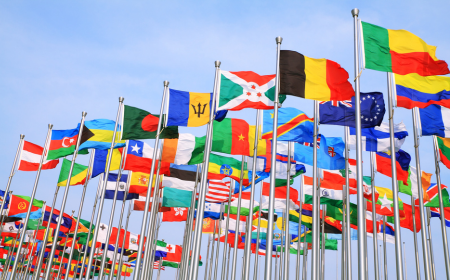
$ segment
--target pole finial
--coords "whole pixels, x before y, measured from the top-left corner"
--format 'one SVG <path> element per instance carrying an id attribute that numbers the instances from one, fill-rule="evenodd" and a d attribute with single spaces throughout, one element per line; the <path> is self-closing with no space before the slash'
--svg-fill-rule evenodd
<path id="1" fill-rule="evenodd" d="M 281 44 L 283 39 L 283 38 L 279 36 L 274 39 L 276 39 L 276 43 L 279 44 Z"/>
<path id="2" fill-rule="evenodd" d="M 359 9 L 358 8 L 354 8 L 354 10 L 353 8 L 351 12 L 353 17 L 354 17 L 359 15 Z"/>
<path id="3" fill-rule="evenodd" d="M 220 67 L 221 65 L 221 61 L 217 60 L 215 62 L 215 67 Z"/>
<path id="4" fill-rule="evenodd" d="M 49 124 L 48 127 L 50 129 L 54 128 L 53 127 L 53 124 Z"/>
<path id="5" fill-rule="evenodd" d="M 168 87 L 169 85 L 169 81 L 166 80 L 163 82 L 165 87 Z"/>
<path id="6" fill-rule="evenodd" d="M 83 111 L 82 113 L 82 117 L 85 117 L 87 114 L 87 112 Z"/>
<path id="7" fill-rule="evenodd" d="M 24 139 L 25 135 L 24 134 L 20 134 L 20 139 Z"/>
<path id="8" fill-rule="evenodd" d="M 124 97 L 119 97 L 119 101 L 121 104 L 124 100 Z"/>

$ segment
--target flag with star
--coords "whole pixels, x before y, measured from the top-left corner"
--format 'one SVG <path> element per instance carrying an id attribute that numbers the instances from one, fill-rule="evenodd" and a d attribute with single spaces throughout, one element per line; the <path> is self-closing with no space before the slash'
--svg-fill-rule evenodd
<path id="1" fill-rule="evenodd" d="M 219 98 L 217 104 L 218 110 L 225 110 L 238 111 L 246 108 L 261 109 L 274 109 L 275 83 L 275 75 L 267 75 L 261 76 L 253 71 L 246 71 L 234 72 L 220 70 L 220 81 Z M 286 96 L 280 96 L 278 101 L 282 103 L 285 100 Z"/>
<path id="2" fill-rule="evenodd" d="M 392 216 L 394 215 L 393 204 L 393 193 L 391 189 L 380 187 L 375 187 L 379 195 L 375 205 L 377 214 L 388 216 Z M 405 214 L 403 210 L 403 203 L 401 199 L 399 199 L 399 207 L 400 217 L 404 217 L 406 215 Z M 368 211 L 372 211 L 372 201 L 368 199 L 367 202 L 367 209 Z"/>
<path id="3" fill-rule="evenodd" d="M 278 108 L 278 118 L 277 139 L 281 141 L 308 142 L 313 142 L 313 118 L 309 118 L 305 113 L 295 108 L 291 108 Z M 263 124 L 262 139 L 273 139 L 273 110 L 268 111 L 264 111 L 263 116 Z"/>
<path id="4" fill-rule="evenodd" d="M 320 116 L 319 121 L 320 124 L 338 125 L 344 126 L 355 127 L 355 95 L 350 100 L 342 101 L 323 101 L 319 103 L 319 112 Z M 379 126 L 382 122 L 385 112 L 385 105 L 382 92 L 371 92 L 369 93 L 361 93 L 360 101 L 361 109 L 361 127 L 364 128 Z"/>
<path id="5" fill-rule="evenodd" d="M 242 164 L 239 160 L 210 153 L 210 156 L 208 172 L 208 179 L 216 179 L 220 180 L 226 177 L 232 178 L 234 180 L 239 182 L 241 175 L 241 168 Z M 243 174 L 243 185 L 249 185 L 249 179 L 247 167 L 246 163 L 244 163 L 244 170 L 242 170 Z"/>
<path id="6" fill-rule="evenodd" d="M 126 159 L 123 169 L 135 172 L 140 172 L 148 174 L 150 173 L 153 159 L 153 148 L 146 143 L 141 141 L 133 140 L 128 140 L 127 152 Z M 160 174 L 170 174 L 170 163 L 162 162 L 160 170 Z M 155 164 L 158 166 L 158 159 Z"/>

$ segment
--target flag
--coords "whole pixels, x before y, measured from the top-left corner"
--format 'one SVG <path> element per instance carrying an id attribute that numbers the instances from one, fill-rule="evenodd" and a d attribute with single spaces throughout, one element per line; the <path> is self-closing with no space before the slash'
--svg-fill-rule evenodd
<path id="1" fill-rule="evenodd" d="M 444 207 L 444 213 L 445 223 L 447 227 L 450 227 L 450 208 L 446 207 Z M 440 212 L 440 208 L 432 207 L 430 208 L 431 212 L 431 217 L 437 217 L 441 218 Z M 417 226 L 417 223 L 416 224 Z M 419 226 L 420 228 L 420 225 Z"/>
<path id="2" fill-rule="evenodd" d="M 173 245 L 174 249 L 173 250 L 169 250 L 166 257 L 164 258 L 163 263 L 164 266 L 178 268 L 179 263 L 180 265 L 183 249 L 184 248 L 178 245 Z"/>
<path id="3" fill-rule="evenodd" d="M 274 104 L 273 100 L 275 95 L 275 75 L 269 75 L 261 76 L 251 71 L 245 71 L 235 72 L 220 70 L 220 86 L 218 102 L 217 106 L 219 110 L 226 110 L 237 111 L 245 108 L 262 109 L 274 109 Z M 285 99 L 280 96 L 279 101 L 282 103 Z"/>
<path id="4" fill-rule="evenodd" d="M 241 202 L 240 215 L 243 216 L 248 216 L 250 212 L 250 192 L 242 192 L 241 197 Z M 230 214 L 236 214 L 238 213 L 238 209 L 239 193 L 233 195 L 232 198 L 230 205 L 226 204 L 224 212 L 228 214 L 228 207 L 230 207 Z M 255 213 L 259 208 L 259 203 L 256 201 L 254 201 L 253 209 L 253 213 Z"/>
<path id="5" fill-rule="evenodd" d="M 362 146 L 363 150 L 368 151 L 381 152 L 385 152 L 390 150 L 390 140 L 389 123 L 382 123 L 379 127 L 374 127 L 361 129 L 361 136 Z M 400 149 L 406 139 L 405 139 L 408 134 L 406 127 L 402 122 L 394 125 L 394 134 L 395 148 Z M 356 150 L 356 128 L 349 128 L 349 149 Z"/>
<path id="6" fill-rule="evenodd" d="M 162 156 L 162 161 L 165 162 L 179 164 L 186 164 L 191 165 L 201 163 L 203 159 L 204 154 L 203 153 L 205 146 L 206 137 L 195 137 L 194 135 L 187 133 L 180 133 L 178 138 L 172 139 L 166 139 L 163 141 Z"/>
<path id="7" fill-rule="evenodd" d="M 94 152 L 94 159 L 91 174 L 92 172 L 91 177 L 93 178 L 101 174 L 106 172 L 106 170 L 108 159 L 111 154 L 110 150 L 104 150 L 94 149 L 93 154 Z M 110 171 L 114 171 L 119 169 L 120 168 L 120 164 L 122 152 L 122 148 L 118 148 L 120 149 L 113 149 L 112 158 L 111 160 Z"/>
<path id="8" fill-rule="evenodd" d="M 25 218 L 27 213 L 31 198 L 27 196 L 15 195 L 11 195 L 10 201 L 9 208 L 8 216 L 12 217 L 16 217 Z M 44 202 L 40 200 L 34 199 L 32 204 L 31 211 L 30 219 L 38 219 L 43 216 L 42 215 L 42 208 L 44 204 Z"/>
<path id="9" fill-rule="evenodd" d="M 443 106 L 450 107 L 450 77 L 440 76 L 428 76 L 424 77 L 417 74 L 410 74 L 406 75 L 395 75 L 395 84 L 397 105 L 404 108 L 411 109 L 415 107 L 422 108 L 422 109 L 430 106 L 434 104 Z"/>
<path id="10" fill-rule="evenodd" d="M 287 190 L 287 186 L 282 186 L 284 187 L 276 187 L 275 190 L 275 200 L 274 209 L 286 209 Z M 262 209 L 268 209 L 269 204 L 270 184 L 270 183 L 263 182 L 262 191 L 262 195 L 263 201 L 261 205 Z M 289 195 L 290 203 L 290 209 L 294 210 L 298 208 L 299 207 L 295 204 L 298 200 L 299 196 L 297 190 L 291 187 L 290 188 L 290 197 Z"/>
<path id="11" fill-rule="evenodd" d="M 213 125 L 213 132 L 212 151 L 217 152 L 234 155 L 240 155 L 253 156 L 256 126 L 249 125 L 246 121 L 239 119 L 234 119 L 226 118 L 220 122 L 215 121 Z M 267 148 L 266 140 L 258 140 L 257 153 L 259 155 L 265 155 Z"/>
<path id="12" fill-rule="evenodd" d="M 27 141 L 23 141 L 23 145 L 22 150 L 20 154 L 18 170 L 25 171 L 37 171 L 39 167 L 40 163 L 41 156 L 44 150 L 42 147 Z M 43 170 L 55 168 L 58 164 L 59 160 L 44 160 L 42 166 Z"/>
<path id="13" fill-rule="evenodd" d="M 341 101 L 323 101 L 319 102 L 319 123 L 322 124 L 337 125 L 355 127 L 355 97 L 353 96 L 351 100 Z M 361 110 L 361 127 L 366 128 L 380 126 L 385 113 L 385 105 L 382 92 L 375 92 L 363 93 L 361 92 L 360 102 Z"/>
<path id="14" fill-rule="evenodd" d="M 240 181 L 241 171 L 241 161 L 231 158 L 217 155 L 211 153 L 209 162 L 208 179 L 222 179 L 226 177 L 229 177 L 237 181 Z M 246 170 L 246 164 L 244 163 L 243 185 L 248 185 L 249 183 L 248 170 Z"/>
<path id="15" fill-rule="evenodd" d="M 223 182 L 222 180 L 218 180 L 210 179 L 208 182 L 208 190 L 205 197 L 206 201 L 211 202 L 224 202 L 228 201 L 230 189 L 230 182 Z"/>
<path id="16" fill-rule="evenodd" d="M 162 187 L 166 187 L 183 190 L 189 191 L 193 191 L 195 187 L 197 174 L 193 171 L 188 171 L 179 169 L 172 167 L 170 167 L 170 175 L 164 177 L 162 181 Z"/>
<path id="17" fill-rule="evenodd" d="M 118 175 L 119 174 L 109 173 L 107 180 L 105 191 L 105 199 L 113 199 L 117 189 L 117 194 L 116 199 L 119 201 L 123 201 L 125 194 L 127 190 L 127 181 L 128 175 L 126 174 L 121 174 L 121 176 L 119 180 L 117 188 L 116 187 L 117 183 Z M 139 194 L 135 193 L 127 193 L 126 200 L 137 199 L 139 198 Z M 101 185 L 103 185 L 104 175 L 102 175 L 100 179 Z"/>
<path id="18" fill-rule="evenodd" d="M 163 190 L 162 201 L 162 206 L 165 207 L 191 207 L 191 203 L 192 191 L 177 189 L 169 187 L 165 187 Z"/>
<path id="19" fill-rule="evenodd" d="M 345 159 L 343 154 L 345 145 L 341 137 L 326 137 L 319 134 L 317 142 L 318 147 L 317 152 L 317 158 L 318 168 L 333 170 L 345 169 Z M 304 163 L 313 166 L 313 143 L 294 143 L 294 158 L 296 161 Z"/>
<path id="20" fill-rule="evenodd" d="M 446 138 L 436 137 L 439 151 L 439 158 L 442 163 L 448 168 L 450 169 L 450 138 Z"/>
<path id="21" fill-rule="evenodd" d="M 179 222 L 186 221 L 187 219 L 188 212 L 188 208 L 182 207 L 163 207 L 159 210 L 162 214 L 162 221 L 165 222 Z"/>
<path id="22" fill-rule="evenodd" d="M 238 222 L 237 218 L 237 215 L 235 214 L 230 214 L 229 217 L 229 225 L 228 230 L 236 232 L 237 228 L 238 225 L 239 227 L 238 231 L 241 232 L 246 232 L 246 220 L 251 217 L 240 215 L 239 220 Z M 225 230 L 226 226 L 226 222 L 222 222 L 221 227 L 221 228 Z M 224 213 L 225 220 L 227 217 L 227 213 Z"/>
<path id="23" fill-rule="evenodd" d="M 361 22 L 361 26 L 363 37 L 363 54 L 364 68 L 387 72 L 391 72 L 403 75 L 411 73 L 416 73 L 422 76 L 439 75 L 444 75 L 450 73 L 446 62 L 436 58 L 436 47 L 428 45 L 422 39 L 408 31 L 404 30 L 397 30 L 387 29 L 365 22 Z"/>
<path id="24" fill-rule="evenodd" d="M 134 107 L 126 105 L 123 105 L 121 125 L 122 129 L 121 140 L 132 139 L 155 139 L 160 115 L 154 115 L 144 110 Z M 165 122 L 163 117 L 161 124 L 161 128 L 160 139 L 166 139 L 177 138 L 178 134 L 178 127 L 174 126 L 170 127 L 164 127 Z"/>
<path id="25" fill-rule="evenodd" d="M 320 185 L 319 196 L 320 194 L 320 204 L 327 204 L 329 203 L 335 205 L 342 205 L 343 195 L 343 185 L 334 183 L 329 181 L 322 181 Z M 302 182 L 303 188 L 303 192 L 304 200 L 303 198 L 304 203 L 309 204 L 313 204 L 313 178 L 305 175 L 302 176 L 303 184 Z"/>
<path id="26" fill-rule="evenodd" d="M 93 135 L 88 138 L 79 146 L 79 150 L 90 149 L 90 148 L 108 150 L 106 149 L 110 149 L 115 127 L 115 121 L 104 119 L 95 119 L 97 120 L 87 121 L 83 124 Z M 125 146 L 125 141 L 120 141 L 120 128 L 119 125 L 116 133 L 115 144 L 114 148 L 123 147 Z M 82 140 L 84 140 L 84 128 L 83 133 Z M 80 125 L 78 124 L 78 130 Z"/>
<path id="27" fill-rule="evenodd" d="M 74 162 L 74 166 L 72 171 L 72 175 L 70 181 L 70 186 L 75 185 L 83 185 L 85 182 L 87 174 L 88 166 L 85 166 Z M 62 164 L 57 186 L 66 186 L 69 175 L 70 169 L 72 163 L 70 160 L 64 159 Z"/>
<path id="28" fill-rule="evenodd" d="M 413 220 L 415 217 L 416 228 L 416 232 L 420 232 L 421 228 L 420 209 L 418 206 L 414 206 L 415 210 L 414 217 L 412 211 L 412 206 L 406 203 L 403 203 L 403 211 L 405 215 L 403 215 L 405 216 L 400 218 L 400 226 L 404 228 L 406 228 L 414 232 Z M 391 223 L 394 223 L 394 217 L 389 217 L 388 216 L 387 221 Z"/>
<path id="29" fill-rule="evenodd" d="M 386 231 L 386 242 L 393 244 L 395 244 L 395 231 L 393 226 L 387 223 L 383 224 L 382 222 L 380 225 L 380 230 L 377 234 L 377 239 L 379 240 L 383 240 L 383 232 Z M 367 236 L 371 238 L 373 238 L 373 233 L 369 232 L 367 232 Z"/>
<path id="30" fill-rule="evenodd" d="M 155 258 L 159 257 L 163 257 L 163 258 L 167 256 L 168 249 L 167 246 L 168 244 L 166 242 L 158 240 L 156 240 L 155 257 Z"/>
<path id="31" fill-rule="evenodd" d="M 313 118 L 309 118 L 305 113 L 295 108 L 278 108 L 278 116 L 277 139 L 280 141 L 309 142 L 313 142 L 313 124 L 314 122 Z M 273 139 L 273 122 L 274 110 L 268 110 L 263 112 L 263 124 L 262 139 Z"/>
<path id="32" fill-rule="evenodd" d="M 140 194 L 138 199 L 133 199 L 132 202 L 132 210 L 137 211 L 144 211 L 145 208 L 146 198 L 147 193 L 146 192 Z M 154 190 L 155 190 L 154 188 L 151 190 L 149 207 L 148 211 L 151 211 L 152 204 L 153 200 Z M 161 191 L 160 194 L 161 196 Z M 161 201 L 160 199 L 159 201 Z"/>
<path id="33" fill-rule="evenodd" d="M 392 216 L 394 215 L 393 204 L 393 194 L 391 190 L 387 188 L 377 187 L 376 188 L 379 194 L 379 197 L 376 202 L 375 209 L 376 207 L 376 213 L 382 215 L 388 216 Z M 400 216 L 403 217 L 405 216 L 403 210 L 403 203 L 401 199 L 399 197 L 399 208 Z M 372 204 L 371 200 L 367 200 L 367 210 L 370 211 L 372 210 Z"/>
<path id="34" fill-rule="evenodd" d="M 331 204 L 327 204 L 326 207 L 326 213 L 325 215 L 330 217 L 339 221 L 343 221 L 343 213 L 342 206 L 335 206 Z M 358 223 L 357 216 L 357 205 L 352 203 L 350 203 L 350 216 L 349 220 L 351 225 L 357 227 Z"/>
<path id="35" fill-rule="evenodd" d="M 153 157 L 153 153 L 154 149 L 147 144 L 141 141 L 129 140 L 128 144 L 126 161 L 124 166 L 124 170 L 128 170 L 146 173 L 150 174 Z M 161 162 L 160 174 L 170 174 L 169 172 L 170 164 L 166 162 Z M 155 164 L 155 173 L 158 165 L 158 159 Z"/>
<path id="36" fill-rule="evenodd" d="M 5 200 L 3 211 L 8 208 L 10 200 L 10 194 L 8 193 L 5 198 L 5 191 L 1 190 L 0 191 L 0 207 L 2 202 L 3 204 L 3 200 Z"/>
<path id="37" fill-rule="evenodd" d="M 419 110 L 420 121 L 422 125 L 420 126 L 421 130 L 421 135 L 425 136 L 432 135 L 436 135 L 445 138 L 450 138 L 450 122 L 449 124 L 450 116 L 450 109 L 442 106 L 436 105 L 431 105 L 426 108 L 420 109 Z M 450 108 L 450 102 L 449 105 Z"/>
<path id="38" fill-rule="evenodd" d="M 427 207 L 439 207 L 439 198 L 437 185 L 436 183 L 432 183 L 426 190 L 426 192 L 424 192 L 424 206 Z M 443 184 L 441 184 L 443 206 L 446 207 L 450 207 L 450 200 L 447 186 Z M 418 199 L 416 199 L 415 204 L 416 206 L 419 205 Z"/>
<path id="39" fill-rule="evenodd" d="M 221 203 L 212 203 L 206 202 L 205 205 L 204 215 L 203 219 L 208 218 L 215 220 L 216 220 L 220 219 L 221 209 Z"/>
<path id="40" fill-rule="evenodd" d="M 56 229 L 60 213 L 60 211 L 56 209 L 53 209 L 53 213 L 50 219 L 50 215 L 51 211 L 51 207 L 47 206 L 45 207 L 44 218 L 42 224 L 45 228 L 47 226 L 49 221 L 50 221 L 50 227 L 54 229 Z M 68 232 L 75 229 L 76 220 L 75 222 L 72 217 L 69 215 L 65 213 L 63 213 L 62 221 L 61 222 L 60 228 L 59 230 L 65 234 L 70 233 Z"/>
<path id="41" fill-rule="evenodd" d="M 150 178 L 150 174 L 141 172 L 134 172 L 130 171 L 129 173 L 131 177 L 130 182 L 130 184 L 128 192 L 137 194 L 146 193 L 148 188 Z M 153 187 L 154 189 L 157 178 L 157 176 L 153 176 L 152 189 Z M 160 174 L 160 185 L 161 183 L 162 177 Z"/>
<path id="42" fill-rule="evenodd" d="M 351 99 L 355 94 L 351 84 L 348 80 L 349 76 L 346 70 L 341 67 L 338 63 L 327 59 L 316 59 L 307 57 L 297 52 L 288 50 L 281 50 L 280 53 L 279 71 L 280 75 L 280 95 L 291 95 L 303 98 L 324 101 L 342 101 Z"/>
<path id="43" fill-rule="evenodd" d="M 64 157 L 68 155 L 72 155 L 75 150 L 78 138 L 80 125 L 76 129 L 62 130 L 52 130 L 51 135 L 50 141 L 48 147 L 47 159 L 50 160 L 59 158 Z M 89 139 L 94 136 L 94 133 L 85 126 L 83 128 L 82 135 L 80 141 L 80 145 L 84 143 Z M 87 151 L 79 151 L 80 154 L 87 154 Z"/>
<path id="44" fill-rule="evenodd" d="M 202 233 L 206 234 L 211 233 L 209 234 L 213 234 L 214 230 L 214 227 L 216 227 L 216 233 L 220 232 L 219 231 L 219 221 L 214 220 L 210 218 L 204 218 L 202 222 Z M 223 226 L 226 223 L 222 223 Z M 196 221 L 195 219 L 194 221 Z M 195 227 L 195 224 L 194 225 Z"/>
<path id="45" fill-rule="evenodd" d="M 408 184 L 408 173 L 409 165 L 411 160 L 411 156 L 406 152 L 400 149 L 396 153 L 396 162 L 397 180 L 401 180 L 404 184 Z M 391 158 L 390 153 L 378 152 L 376 154 L 375 167 L 376 171 L 381 173 L 389 177 L 393 176 L 392 175 L 392 171 Z"/>
<path id="46" fill-rule="evenodd" d="M 402 182 L 404 181 L 398 181 L 399 192 L 401 192 L 410 195 L 415 199 L 419 198 L 418 193 L 417 172 L 415 167 L 411 166 L 410 165 L 408 172 L 408 176 L 407 185 Z M 422 171 L 421 181 L 422 183 L 422 187 L 424 191 L 430 186 L 431 182 L 431 178 L 432 174 Z"/>

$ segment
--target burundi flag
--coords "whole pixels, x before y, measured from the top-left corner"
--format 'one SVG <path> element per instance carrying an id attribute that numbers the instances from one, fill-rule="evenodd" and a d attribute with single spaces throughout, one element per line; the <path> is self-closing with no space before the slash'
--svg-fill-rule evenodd
<path id="1" fill-rule="evenodd" d="M 251 71 L 246 71 L 234 72 L 220 70 L 220 81 L 219 100 L 217 106 L 219 110 L 225 110 L 238 111 L 246 108 L 261 109 L 274 109 L 275 83 L 275 75 L 269 75 L 261 76 Z M 279 100 L 282 103 L 286 98 L 280 96 Z"/>
<path id="2" fill-rule="evenodd" d="M 159 119 L 160 115 L 154 115 L 144 110 L 134 107 L 126 105 L 123 105 L 121 125 L 122 129 L 121 138 L 122 140 L 139 139 L 155 139 L 158 126 Z M 178 127 L 164 127 L 165 122 L 163 116 L 163 120 L 161 124 L 161 128 L 160 139 L 170 139 L 178 137 Z"/>
<path id="3" fill-rule="evenodd" d="M 297 109 L 287 107 L 289 108 L 279 108 L 278 112 L 278 116 L 277 139 L 280 141 L 309 142 L 313 142 L 313 129 L 314 131 L 313 122 L 314 122 L 313 118 L 309 118 L 305 113 Z M 273 118 L 274 114 L 273 110 L 268 110 L 263 112 L 263 126 L 262 139 L 273 139 Z"/>
<path id="4" fill-rule="evenodd" d="M 75 185 L 81 185 L 85 183 L 87 172 L 88 166 L 85 166 L 80 164 L 74 163 L 72 174 L 70 181 L 70 186 Z M 66 159 L 63 159 L 63 160 L 57 186 L 66 186 L 68 178 L 71 165 L 71 161 Z"/>
<path id="5" fill-rule="evenodd" d="M 208 179 L 222 179 L 226 177 L 229 177 L 236 181 L 240 182 L 241 170 L 241 161 L 237 160 L 233 158 L 226 157 L 213 154 L 210 154 L 209 166 L 208 175 Z M 243 185 L 248 185 L 249 183 L 248 171 L 244 162 Z"/>

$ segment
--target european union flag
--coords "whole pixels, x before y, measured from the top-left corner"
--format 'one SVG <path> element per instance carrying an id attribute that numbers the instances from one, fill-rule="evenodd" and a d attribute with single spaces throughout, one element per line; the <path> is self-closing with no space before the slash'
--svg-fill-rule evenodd
<path id="1" fill-rule="evenodd" d="M 338 125 L 344 126 L 355 127 L 355 96 L 351 100 L 343 101 L 323 101 L 319 103 L 319 112 L 320 116 L 319 121 L 320 124 Z M 371 92 L 369 93 L 361 93 L 360 99 L 361 111 L 361 124 L 362 128 L 367 128 L 381 125 L 385 112 L 385 105 L 382 92 Z"/>

